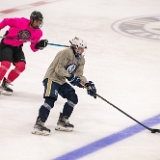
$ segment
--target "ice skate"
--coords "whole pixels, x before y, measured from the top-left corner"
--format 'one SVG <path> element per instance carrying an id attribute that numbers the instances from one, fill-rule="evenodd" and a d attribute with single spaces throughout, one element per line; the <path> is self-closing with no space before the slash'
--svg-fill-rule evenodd
<path id="1" fill-rule="evenodd" d="M 34 131 L 33 129 L 32 134 L 42 135 L 45 136 L 49 135 L 51 131 L 49 130 L 51 129 L 49 129 L 44 126 L 44 122 L 42 122 L 40 118 L 37 118 L 36 124 L 34 126 Z"/>
<path id="2" fill-rule="evenodd" d="M 11 84 L 7 82 L 6 78 L 4 77 L 2 84 L 0 87 L 0 93 L 6 95 L 12 95 L 13 91 L 9 86 L 10 84 L 11 86 Z"/>
<path id="3" fill-rule="evenodd" d="M 0 87 L 0 95 L 1 95 L 3 90 L 1 86 Z"/>
<path id="4" fill-rule="evenodd" d="M 59 118 L 59 119 L 57 123 L 57 125 L 55 129 L 56 130 L 63 131 L 67 131 L 68 132 L 73 131 L 74 126 L 75 125 L 71 124 L 70 123 L 67 116 L 64 116 L 61 112 Z"/>

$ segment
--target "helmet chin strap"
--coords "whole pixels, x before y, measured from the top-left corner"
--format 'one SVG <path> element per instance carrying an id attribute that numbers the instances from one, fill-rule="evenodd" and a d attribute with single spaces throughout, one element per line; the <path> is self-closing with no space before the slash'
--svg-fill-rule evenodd
<path id="1" fill-rule="evenodd" d="M 81 56 L 78 52 L 78 47 L 76 46 L 75 51 L 76 55 L 75 53 L 76 60 L 77 58 L 78 60 L 82 57 Z"/>
<path id="2" fill-rule="evenodd" d="M 76 45 L 75 51 L 77 55 L 78 53 L 78 47 Z"/>

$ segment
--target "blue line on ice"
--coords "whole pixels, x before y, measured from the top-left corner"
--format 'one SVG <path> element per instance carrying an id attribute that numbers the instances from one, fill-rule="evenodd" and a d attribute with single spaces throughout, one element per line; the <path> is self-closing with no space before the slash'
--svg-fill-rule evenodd
<path id="1" fill-rule="evenodd" d="M 109 146 L 113 144 L 123 140 L 136 134 L 144 130 L 145 130 L 145 128 L 138 124 L 131 126 L 125 129 L 108 136 L 103 138 L 99 140 L 82 147 L 65 154 L 53 159 L 54 160 L 76 160 L 83 157 L 93 153 L 101 149 Z M 159 114 L 155 116 L 142 122 L 142 124 L 147 125 L 145 126 L 150 127 L 156 125 L 160 123 L 160 114 Z M 148 131 L 150 132 L 149 129 Z"/>

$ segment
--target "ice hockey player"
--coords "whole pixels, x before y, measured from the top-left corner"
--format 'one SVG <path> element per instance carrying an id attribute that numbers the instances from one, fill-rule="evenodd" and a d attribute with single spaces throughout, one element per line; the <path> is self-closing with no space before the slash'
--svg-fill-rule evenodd
<path id="1" fill-rule="evenodd" d="M 44 102 L 39 109 L 39 113 L 34 126 L 33 134 L 45 135 L 49 135 L 50 133 L 50 129 L 46 128 L 44 125 L 49 115 L 50 111 L 54 106 L 54 104 L 58 97 L 58 94 L 67 100 L 68 101 L 64 104 L 62 113 L 60 113 L 59 119 L 56 126 L 55 130 L 66 131 L 72 131 L 74 127 L 74 125 L 69 122 L 69 118 L 71 115 L 73 111 L 75 106 L 78 102 L 78 97 L 76 93 L 75 94 L 75 89 L 70 85 L 76 86 L 80 88 L 87 88 L 87 93 L 95 98 L 96 98 L 96 88 L 93 82 L 91 81 L 87 81 L 86 77 L 82 75 L 84 74 L 83 73 L 85 62 L 84 54 L 86 49 L 87 49 L 87 45 L 85 41 L 80 38 L 76 37 L 69 41 L 71 44 L 69 48 L 59 51 L 50 65 L 47 70 L 43 80 L 44 90 Z M 66 80 L 67 78 L 68 82 Z"/>
<path id="2" fill-rule="evenodd" d="M 35 52 L 42 49 L 46 47 L 48 41 L 45 39 L 40 40 L 43 34 L 42 30 L 39 28 L 42 26 L 43 22 L 43 16 L 41 12 L 37 11 L 33 11 L 30 16 L 30 20 L 24 17 L 18 18 L 4 18 L 0 23 L 0 30 L 6 27 L 7 26 L 9 26 L 9 28 L 6 32 L 3 39 L 1 40 L 0 45 L 0 63 L 1 61 L 0 70 L 0 82 L 1 84 L 0 89 L 0 93 L 12 94 L 14 92 L 13 91 L 9 86 L 25 69 L 26 62 L 24 53 L 22 49 L 24 43 L 28 41 L 30 41 L 31 42 L 30 47 L 33 52 Z M 12 63 L 15 67 L 9 72 L 7 78 L 4 77 L 11 66 Z"/>

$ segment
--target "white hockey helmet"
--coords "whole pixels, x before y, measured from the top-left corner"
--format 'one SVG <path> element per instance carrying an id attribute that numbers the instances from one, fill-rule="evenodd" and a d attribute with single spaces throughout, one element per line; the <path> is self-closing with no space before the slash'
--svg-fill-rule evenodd
<path id="1" fill-rule="evenodd" d="M 87 49 L 87 43 L 85 41 L 78 37 L 74 37 L 73 39 L 69 41 L 73 47 L 74 44 L 76 47 L 77 48 L 82 47 L 80 48 Z"/>

